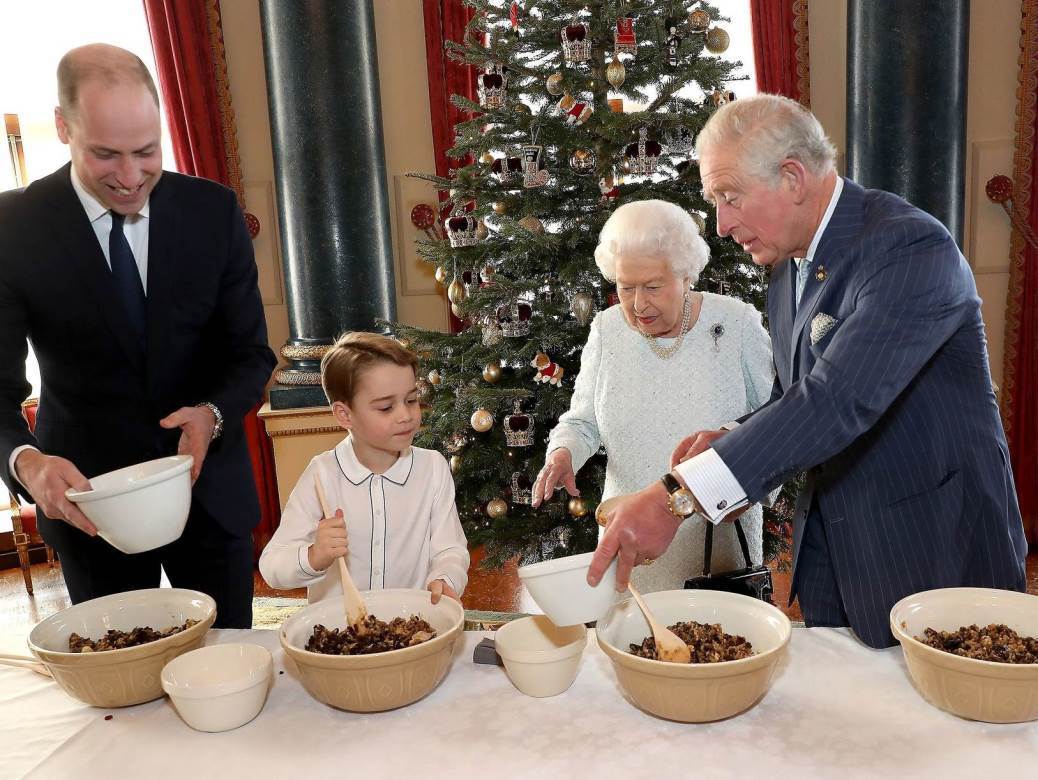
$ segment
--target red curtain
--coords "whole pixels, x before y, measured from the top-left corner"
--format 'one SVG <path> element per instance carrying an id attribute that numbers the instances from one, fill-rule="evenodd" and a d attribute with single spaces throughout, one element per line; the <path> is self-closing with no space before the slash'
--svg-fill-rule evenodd
<path id="1" fill-rule="evenodd" d="M 760 92 L 785 95 L 809 107 L 808 0 L 750 0 L 751 18 L 755 65 L 757 73 L 757 85 Z"/>
<path id="2" fill-rule="evenodd" d="M 177 167 L 181 172 L 214 180 L 235 190 L 241 207 L 245 209 L 233 110 L 230 97 L 218 0 L 143 0 Z M 257 557 L 277 526 L 280 516 L 272 444 L 257 416 L 258 406 L 247 414 L 243 422 L 261 505 L 261 522 L 253 537 Z M 253 215 L 245 214 L 254 238 L 258 230 L 258 222 Z"/>
<path id="3" fill-rule="evenodd" d="M 453 169 L 463 166 L 466 161 L 449 157 L 447 152 L 454 145 L 455 125 L 471 118 L 471 114 L 455 107 L 449 98 L 455 94 L 475 100 L 475 67 L 450 60 L 444 48 L 447 41 L 462 42 L 468 22 L 473 18 L 475 11 L 463 5 L 462 0 L 423 0 L 430 107 L 436 174 L 447 179 Z M 459 332 L 465 324 L 452 314 L 448 307 L 450 332 Z M 440 193 L 441 201 L 445 199 L 445 193 Z"/>
<path id="4" fill-rule="evenodd" d="M 1036 156 L 1038 121 L 1038 0 L 1025 0 L 1022 4 L 1022 27 L 1014 175 L 1013 209 L 1019 218 L 1015 220 L 1010 245 L 1011 261 L 1006 317 L 1002 410 L 1025 528 L 1031 543 L 1038 543 L 1038 238 L 1038 160 Z"/>

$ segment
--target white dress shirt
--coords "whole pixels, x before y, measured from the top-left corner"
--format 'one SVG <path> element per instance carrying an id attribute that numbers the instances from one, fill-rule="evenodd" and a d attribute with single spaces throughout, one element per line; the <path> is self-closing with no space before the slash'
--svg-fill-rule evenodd
<path id="1" fill-rule="evenodd" d="M 317 527 L 322 515 L 314 483 L 315 474 L 320 480 L 331 510 L 343 509 L 349 542 L 347 566 L 359 590 L 394 588 L 425 589 L 430 581 L 443 578 L 460 596 L 466 586 L 469 561 L 467 545 L 456 508 L 454 482 L 445 458 L 437 451 L 412 447 L 381 475 L 372 472 L 358 461 L 349 436 L 335 448 L 317 455 L 304 470 L 284 509 L 278 529 L 262 553 L 258 566 L 266 582 L 274 588 L 287 589 L 307 586 L 310 603 L 343 593 L 337 564 L 320 573 L 309 566 L 308 549 L 316 540 Z"/>
<path id="2" fill-rule="evenodd" d="M 675 471 L 700 503 L 706 516 L 715 524 L 721 522 L 726 515 L 748 503 L 745 491 L 717 452 L 711 447 L 701 453 L 675 467 Z M 822 236 L 834 212 L 843 188 L 843 179 L 838 176 L 831 198 L 821 221 L 815 232 L 805 257 L 796 261 L 799 265 L 813 263 L 815 252 Z M 739 423 L 731 422 L 721 427 L 733 428 Z"/>
<path id="3" fill-rule="evenodd" d="M 110 270 L 110 236 L 112 225 L 111 212 L 87 190 L 72 165 L 71 170 L 71 183 L 78 198 L 96 235 L 102 251 Z M 148 246 L 150 215 L 150 197 L 138 214 L 127 216 L 124 223 L 124 232 L 137 266 L 145 293 L 147 294 Z M 30 445 L 21 445 L 13 450 L 9 459 L 9 471 L 15 478 L 20 480 L 15 469 L 15 463 L 21 452 L 27 449 L 38 449 Z"/>

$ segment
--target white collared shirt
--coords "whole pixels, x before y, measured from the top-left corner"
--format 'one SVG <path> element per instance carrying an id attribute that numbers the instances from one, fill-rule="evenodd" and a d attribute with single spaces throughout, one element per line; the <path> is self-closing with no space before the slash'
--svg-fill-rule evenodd
<path id="1" fill-rule="evenodd" d="M 315 457 L 303 472 L 284 509 L 278 529 L 262 553 L 258 566 L 266 582 L 274 588 L 285 589 L 307 586 L 310 603 L 343 593 L 337 564 L 320 573 L 309 566 L 308 549 L 316 540 L 317 526 L 322 516 L 314 482 L 315 474 L 321 483 L 331 511 L 341 507 L 345 517 L 349 543 L 347 566 L 359 589 L 410 588 L 425 589 L 432 580 L 443 578 L 460 596 L 467 583 L 469 553 L 455 504 L 454 482 L 445 458 L 437 451 L 412 447 L 381 475 L 375 474 L 358 462 L 350 436 L 336 447 Z"/>
<path id="2" fill-rule="evenodd" d="M 676 466 L 674 470 L 700 503 L 706 516 L 715 524 L 721 522 L 726 515 L 748 503 L 744 489 L 716 451 L 711 447 L 698 455 Z M 805 257 L 795 261 L 799 265 L 805 262 L 809 264 L 813 262 L 815 252 L 837 206 L 844 184 L 842 177 L 837 176 L 835 187 L 826 210 L 814 234 Z M 729 430 L 739 424 L 734 421 L 721 427 Z"/>
<path id="3" fill-rule="evenodd" d="M 71 169 L 71 179 L 72 185 L 84 209 L 94 231 L 106 260 L 111 269 L 110 250 L 110 239 L 112 220 L 110 211 L 87 190 L 78 176 L 73 165 Z M 147 293 L 147 282 L 150 211 L 150 198 L 137 214 L 127 216 L 124 223 L 124 233 L 137 265 L 145 292 Z"/>
<path id="4" fill-rule="evenodd" d="M 71 183 L 78 198 L 96 235 L 102 251 L 110 269 L 111 265 L 110 252 L 110 236 L 112 225 L 111 212 L 88 191 L 77 174 L 74 166 L 71 166 Z M 139 272 L 144 290 L 147 295 L 150 201 L 150 197 L 138 214 L 127 216 L 124 225 L 124 234 L 128 242 Z M 16 460 L 23 450 L 38 449 L 31 445 L 21 445 L 13 450 L 9 458 L 9 472 L 20 481 L 15 468 Z"/>

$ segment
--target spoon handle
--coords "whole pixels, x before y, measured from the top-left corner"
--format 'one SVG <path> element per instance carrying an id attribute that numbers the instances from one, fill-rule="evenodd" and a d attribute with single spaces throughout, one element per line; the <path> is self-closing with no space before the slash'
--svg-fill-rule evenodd
<path id="1" fill-rule="evenodd" d="M 367 614 L 362 598 L 349 572 L 344 560 L 341 556 L 338 561 L 340 575 L 343 587 L 343 599 L 346 622 L 362 633 L 363 621 Z M 314 478 L 315 487 L 323 516 L 332 517 L 324 493 L 323 488 L 317 475 L 315 473 Z"/>

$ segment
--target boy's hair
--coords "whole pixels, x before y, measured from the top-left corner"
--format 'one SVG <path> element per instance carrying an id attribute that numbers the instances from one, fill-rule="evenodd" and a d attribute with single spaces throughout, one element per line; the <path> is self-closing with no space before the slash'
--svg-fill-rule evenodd
<path id="1" fill-rule="evenodd" d="M 336 402 L 351 403 L 356 390 L 361 373 L 369 367 L 380 362 L 387 362 L 401 366 L 409 366 L 418 374 L 418 360 L 416 355 L 392 338 L 374 333 L 356 331 L 342 334 L 324 356 L 321 363 L 322 386 L 330 403 Z"/>

